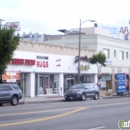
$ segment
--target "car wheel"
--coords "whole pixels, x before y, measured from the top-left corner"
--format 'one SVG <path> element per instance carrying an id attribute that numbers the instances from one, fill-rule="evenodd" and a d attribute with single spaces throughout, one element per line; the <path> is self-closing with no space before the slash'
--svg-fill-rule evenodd
<path id="1" fill-rule="evenodd" d="M 18 97 L 17 96 L 13 96 L 11 102 L 12 107 L 13 106 L 17 106 L 18 102 Z"/>
<path id="2" fill-rule="evenodd" d="M 98 99 L 98 95 L 99 94 L 95 93 L 94 98 L 96 101 Z"/>
<path id="3" fill-rule="evenodd" d="M 85 94 L 82 94 L 81 100 L 84 101 L 86 100 L 86 98 Z"/>
<path id="4" fill-rule="evenodd" d="M 65 101 L 70 101 L 70 98 L 65 98 Z"/>
<path id="5" fill-rule="evenodd" d="M 4 103 L 0 103 L 0 108 L 3 104 Z"/>

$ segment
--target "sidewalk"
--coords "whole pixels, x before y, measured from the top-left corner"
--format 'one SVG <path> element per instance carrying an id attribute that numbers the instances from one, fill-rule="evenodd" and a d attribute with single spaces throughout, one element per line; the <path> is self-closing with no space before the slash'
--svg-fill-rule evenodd
<path id="1" fill-rule="evenodd" d="M 64 101 L 64 97 L 58 96 L 38 96 L 36 97 L 29 97 L 21 98 L 23 99 L 18 102 L 21 104 L 25 104 L 38 103 L 46 103 L 57 102 Z"/>
<path id="2" fill-rule="evenodd" d="M 30 97 L 26 97 L 24 98 L 23 96 L 23 99 L 19 101 L 19 104 L 25 104 L 40 103 L 47 103 L 56 102 L 60 102 L 65 101 L 64 97 L 63 96 L 59 96 L 53 95 L 54 96 L 49 95 L 51 96 L 47 95 L 49 96 L 44 96 Z M 128 97 L 128 96 L 126 93 L 123 97 L 121 96 L 117 96 L 116 93 L 112 94 L 108 96 L 106 96 L 106 92 L 105 91 L 101 91 L 100 95 L 100 99 L 108 99 L 117 98 L 121 98 Z M 86 99 L 88 100 L 92 100 L 94 99 L 88 98 Z"/>

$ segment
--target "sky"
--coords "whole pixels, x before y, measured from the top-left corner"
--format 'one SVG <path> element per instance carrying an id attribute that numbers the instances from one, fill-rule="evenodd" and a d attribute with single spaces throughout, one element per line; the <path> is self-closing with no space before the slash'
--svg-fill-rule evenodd
<path id="1" fill-rule="evenodd" d="M 98 22 L 96 23 L 112 24 L 114 25 L 120 23 L 127 23 L 130 18 L 130 0 L 0 0 L 0 19 L 4 19 L 5 21 L 1 23 L 19 21 L 21 29 L 20 33 L 26 32 L 27 33 L 31 32 L 34 33 L 39 32 L 37 33 L 55 34 L 59 34 L 57 30 L 62 29 L 79 28 L 79 21 L 91 20 L 95 20 Z M 82 27 L 86 27 L 91 26 L 94 24 L 90 22 L 86 22 L 82 24 Z"/>

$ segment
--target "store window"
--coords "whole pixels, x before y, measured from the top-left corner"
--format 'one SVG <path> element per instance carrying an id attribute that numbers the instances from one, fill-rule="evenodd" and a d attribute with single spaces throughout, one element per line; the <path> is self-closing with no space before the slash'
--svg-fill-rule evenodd
<path id="1" fill-rule="evenodd" d="M 58 75 L 50 74 L 39 74 L 38 79 L 38 86 L 37 84 L 38 88 L 38 92 L 37 90 L 38 94 L 38 95 L 51 94 L 58 94 Z"/>

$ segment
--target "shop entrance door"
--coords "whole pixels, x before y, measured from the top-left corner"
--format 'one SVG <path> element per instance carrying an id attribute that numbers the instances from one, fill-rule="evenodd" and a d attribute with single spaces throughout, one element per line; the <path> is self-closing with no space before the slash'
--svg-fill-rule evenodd
<path id="1" fill-rule="evenodd" d="M 67 91 L 73 84 L 74 86 L 74 78 L 67 78 Z"/>
<path id="2" fill-rule="evenodd" d="M 26 95 L 26 74 L 22 73 L 21 76 L 21 81 L 20 86 L 23 93 L 24 98 Z"/>

